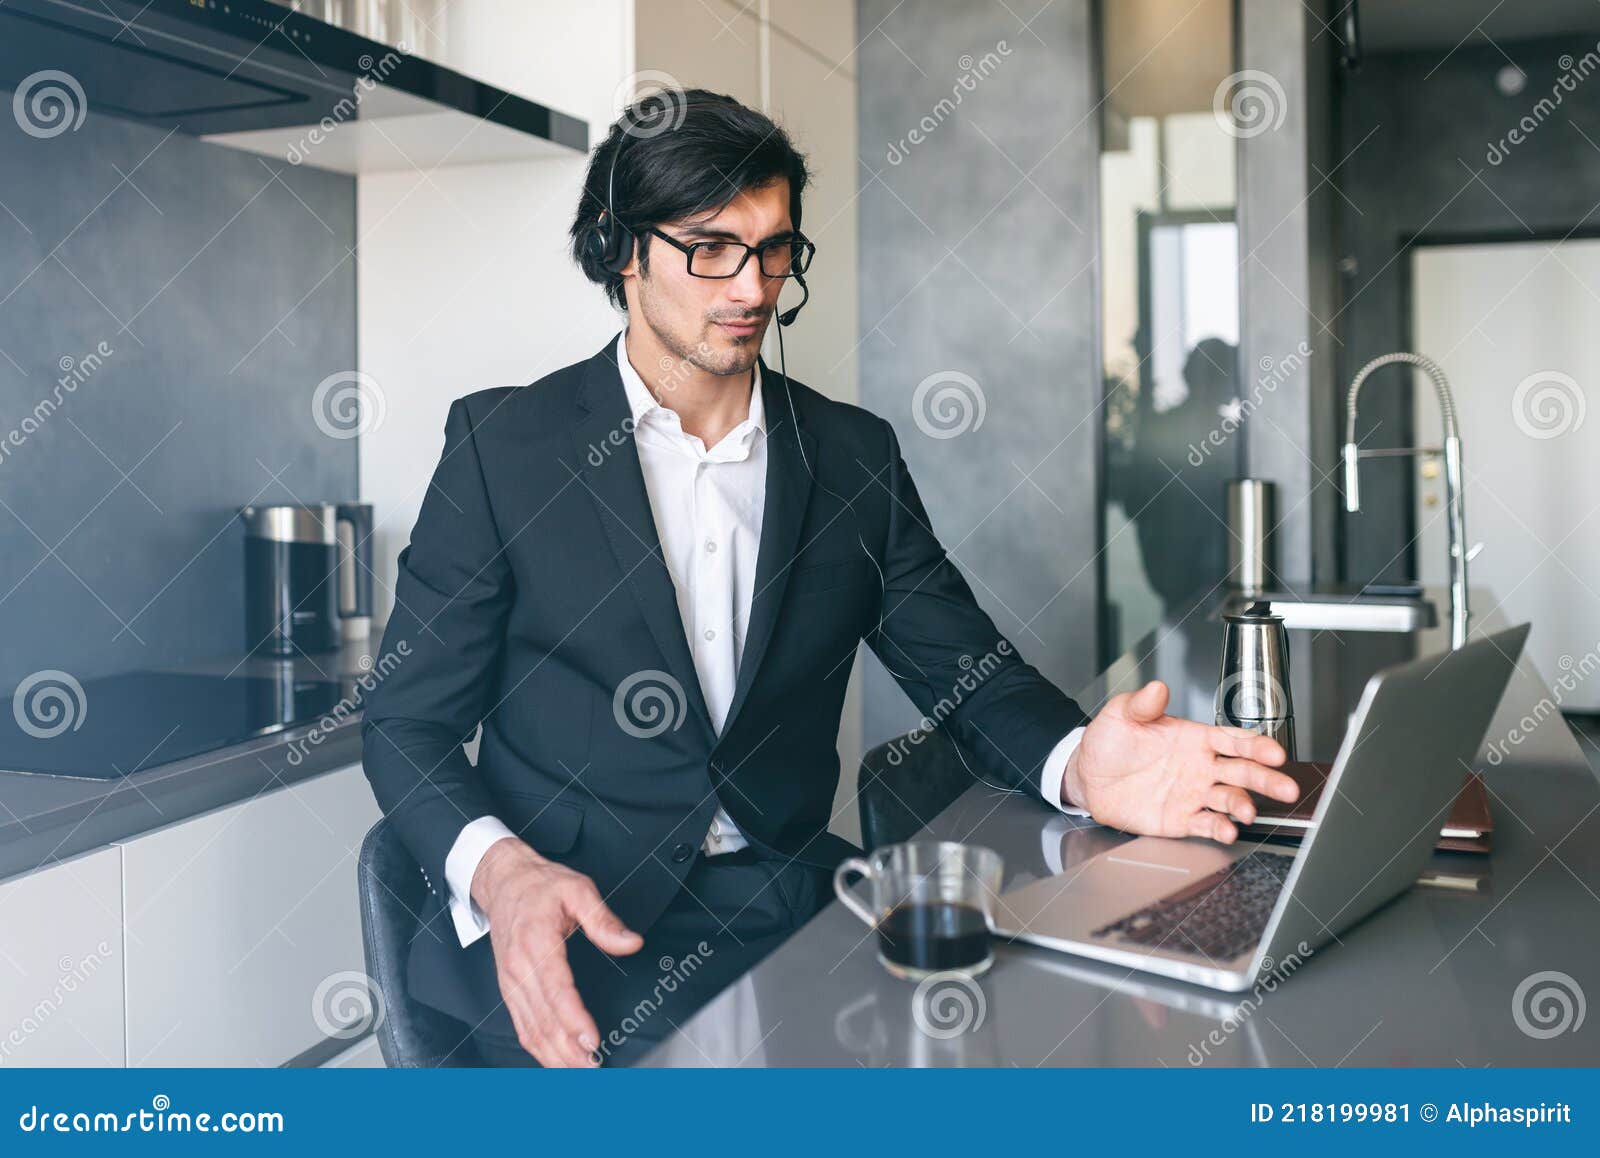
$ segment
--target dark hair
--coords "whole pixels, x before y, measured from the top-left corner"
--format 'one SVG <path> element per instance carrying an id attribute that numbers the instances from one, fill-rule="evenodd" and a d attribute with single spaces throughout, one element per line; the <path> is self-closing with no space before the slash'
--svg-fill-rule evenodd
<path id="1" fill-rule="evenodd" d="M 779 179 L 788 180 L 791 220 L 796 231 L 800 229 L 802 196 L 809 176 L 805 160 L 782 129 L 768 117 L 730 97 L 700 89 L 664 89 L 641 96 L 618 119 L 592 153 L 577 211 L 569 232 L 572 256 L 589 280 L 603 286 L 614 305 L 626 310 L 622 276 L 605 269 L 590 236 L 607 207 L 613 160 L 616 164 L 613 192 L 617 220 L 633 232 L 641 269 L 648 269 L 648 228 L 722 207 L 744 190 L 765 187 Z"/>

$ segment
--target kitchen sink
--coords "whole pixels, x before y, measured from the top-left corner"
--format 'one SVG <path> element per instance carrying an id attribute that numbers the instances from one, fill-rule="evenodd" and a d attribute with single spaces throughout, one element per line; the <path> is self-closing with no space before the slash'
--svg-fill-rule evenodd
<path id="1" fill-rule="evenodd" d="M 1282 617 L 1285 628 L 1298 630 L 1361 631 L 1407 633 L 1433 627 L 1438 621 L 1434 604 L 1420 594 L 1384 595 L 1360 592 L 1303 594 L 1287 591 L 1274 591 L 1256 595 L 1231 594 L 1223 602 L 1217 614 L 1242 610 L 1256 602 L 1265 601 L 1270 604 L 1272 613 Z"/>

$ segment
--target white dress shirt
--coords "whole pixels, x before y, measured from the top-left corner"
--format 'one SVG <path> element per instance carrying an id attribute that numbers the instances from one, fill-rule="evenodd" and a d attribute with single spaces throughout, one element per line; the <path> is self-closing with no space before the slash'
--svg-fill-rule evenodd
<path id="1" fill-rule="evenodd" d="M 700 687 L 715 730 L 720 734 L 733 697 L 753 597 L 754 575 L 763 521 L 767 461 L 766 426 L 758 362 L 753 374 L 747 417 L 708 450 L 701 439 L 682 430 L 677 412 L 658 403 L 626 355 L 625 332 L 617 341 L 616 359 L 633 418 L 635 443 L 666 566 L 670 574 Z M 492 843 L 515 834 L 497 817 L 484 816 L 467 823 L 455 841 L 444 864 L 451 916 L 463 947 L 488 932 L 488 918 L 470 897 L 470 886 L 481 858 Z M 1057 744 L 1045 763 L 1041 780 L 1044 797 L 1059 808 L 1064 769 L 1084 729 L 1078 728 Z M 732 852 L 748 843 L 726 811 L 719 806 L 701 847 L 707 855 Z"/>

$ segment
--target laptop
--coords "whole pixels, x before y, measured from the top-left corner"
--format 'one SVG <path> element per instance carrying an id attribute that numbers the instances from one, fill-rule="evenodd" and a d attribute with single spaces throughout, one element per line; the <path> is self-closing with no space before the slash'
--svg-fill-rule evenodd
<path id="1" fill-rule="evenodd" d="M 1205 840 L 1140 837 L 1091 858 L 1062 875 L 1042 879 L 1002 896 L 993 922 L 996 935 L 1228 991 L 1244 991 L 1264 972 L 1298 967 L 1307 955 L 1416 882 L 1477 754 L 1530 629 L 1525 624 L 1476 640 L 1455 651 L 1420 658 L 1382 671 L 1368 681 L 1316 810 L 1312 826 L 1298 849 L 1242 840 L 1228 846 Z"/>

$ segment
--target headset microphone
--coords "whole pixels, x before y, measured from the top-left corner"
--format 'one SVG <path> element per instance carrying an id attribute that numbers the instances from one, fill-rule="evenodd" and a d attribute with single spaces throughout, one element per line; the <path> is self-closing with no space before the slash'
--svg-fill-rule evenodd
<path id="1" fill-rule="evenodd" d="M 802 274 L 797 272 L 794 275 L 795 280 L 802 290 L 803 296 L 799 303 L 778 315 L 777 320 L 780 326 L 786 327 L 792 325 L 809 299 L 809 288 Z"/>

